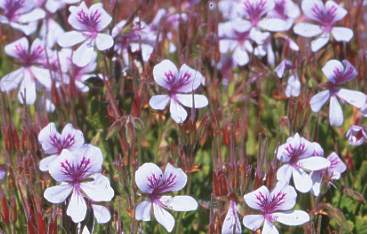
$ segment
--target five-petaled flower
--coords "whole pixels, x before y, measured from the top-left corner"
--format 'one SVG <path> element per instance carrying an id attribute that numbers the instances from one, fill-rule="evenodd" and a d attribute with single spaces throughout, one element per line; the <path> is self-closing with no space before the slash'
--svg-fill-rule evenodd
<path id="1" fill-rule="evenodd" d="M 296 202 L 297 194 L 294 188 L 290 185 L 278 182 L 273 190 L 270 192 L 266 186 L 262 186 L 254 191 L 244 195 L 244 199 L 247 205 L 251 208 L 260 211 L 260 214 L 244 216 L 243 221 L 245 227 L 253 231 L 257 230 L 262 226 L 263 226 L 261 234 L 277 234 L 279 233 L 276 227 L 273 223 L 278 222 L 290 226 L 302 225 L 310 220 L 309 214 L 301 210 L 290 210 L 295 206 Z"/>
<path id="2" fill-rule="evenodd" d="M 224 234 L 240 234 L 242 233 L 242 229 L 240 220 L 238 214 L 237 202 L 233 200 L 230 200 L 228 210 L 223 222 L 222 227 L 221 233 Z"/>
<path id="3" fill-rule="evenodd" d="M 358 108 L 360 108 L 365 104 L 366 100 L 366 96 L 364 93 L 357 91 L 341 88 L 339 86 L 345 83 L 356 78 L 357 72 L 353 65 L 349 61 L 345 60 L 341 62 L 337 60 L 329 60 L 326 64 L 322 69 L 324 75 L 328 78 L 328 82 L 326 85 L 328 89 L 320 92 L 313 96 L 310 101 L 311 108 L 313 112 L 319 112 L 324 104 L 330 99 L 329 112 L 329 121 L 332 126 L 341 126 L 344 121 L 343 112 L 338 100 L 338 98 L 342 101 L 350 104 Z"/>
<path id="4" fill-rule="evenodd" d="M 154 109 L 163 110 L 170 102 L 170 112 L 171 116 L 176 123 L 183 123 L 186 119 L 188 114 L 183 106 L 191 108 L 202 108 L 208 105 L 208 100 L 204 95 L 194 94 L 194 91 L 204 82 L 204 78 L 199 71 L 194 70 L 185 64 L 182 65 L 179 72 L 175 64 L 168 60 L 164 60 L 156 65 L 153 70 L 154 81 L 160 86 L 164 88 L 168 91 L 168 94 L 152 96 L 148 104 Z"/>
<path id="5" fill-rule="evenodd" d="M 58 44 L 63 47 L 70 47 L 82 43 L 74 53 L 72 59 L 73 63 L 81 67 L 85 66 L 92 61 L 96 54 L 95 48 L 101 51 L 107 50 L 113 46 L 114 42 L 112 36 L 102 32 L 110 23 L 112 20 L 111 16 L 103 9 L 102 3 L 93 4 L 89 9 L 83 1 L 78 7 L 72 5 L 69 9 L 71 13 L 68 19 L 69 24 L 76 30 L 67 32 L 61 35 L 58 40 Z"/>
<path id="6" fill-rule="evenodd" d="M 0 0 L 0 7 L 3 11 L 3 13 L 0 17 L 0 23 L 9 24 L 13 28 L 22 31 L 24 34 L 29 35 L 35 32 L 37 28 L 37 21 L 44 18 L 46 15 L 45 11 L 38 7 L 37 6 L 34 1 L 28 0 Z"/>
<path id="7" fill-rule="evenodd" d="M 39 166 L 41 171 L 48 171 L 51 163 L 56 160 L 57 156 L 62 152 L 62 150 L 66 149 L 70 151 L 74 151 L 80 148 L 84 145 L 84 137 L 82 132 L 73 128 L 72 124 L 65 125 L 61 133 L 58 132 L 55 126 L 55 123 L 50 123 L 40 131 L 38 136 L 38 140 L 41 145 L 43 150 L 46 155 L 50 155 L 40 161 Z"/>
<path id="8" fill-rule="evenodd" d="M 32 104 L 36 101 L 36 85 L 39 84 L 43 86 L 48 90 L 51 88 L 51 83 L 50 72 L 42 66 L 46 61 L 46 56 L 45 49 L 41 41 L 37 39 L 33 41 L 32 45 L 30 47 L 28 40 L 24 37 L 5 46 L 5 53 L 10 56 L 16 59 L 21 66 L 22 67 L 6 75 L 1 79 L 0 84 L 1 91 L 8 92 L 20 86 L 18 93 L 18 98 L 21 103 Z"/>
<path id="9" fill-rule="evenodd" d="M 327 168 L 331 164 L 328 160 L 320 155 L 323 155 L 323 151 L 321 147 L 318 143 L 309 141 L 296 133 L 293 137 L 289 137 L 286 143 L 279 146 L 277 150 L 276 158 L 284 164 L 278 169 L 277 174 L 277 180 L 286 183 L 290 182 L 291 177 L 293 177 L 294 187 L 299 191 L 303 193 L 309 192 L 312 187 L 312 181 L 308 172 L 315 171 Z"/>
<path id="10" fill-rule="evenodd" d="M 361 145 L 365 143 L 367 139 L 367 134 L 366 129 L 362 126 L 356 125 L 352 125 L 348 130 L 346 134 L 346 137 L 350 145 L 357 146 Z"/>
<path id="11" fill-rule="evenodd" d="M 103 223 L 108 222 L 110 218 L 110 213 L 106 207 L 96 204 L 100 202 L 111 201 L 114 195 L 114 191 L 110 185 L 109 179 L 101 174 L 103 159 L 100 149 L 91 145 L 84 145 L 84 146 L 72 152 L 65 149 L 61 153 L 49 167 L 49 172 L 52 178 L 56 180 L 58 184 L 54 186 L 47 188 L 44 193 L 45 199 L 52 203 L 58 204 L 64 202 L 67 198 L 69 201 L 66 214 L 72 218 L 73 222 L 78 223 L 85 219 L 87 211 L 87 206 L 91 204 L 94 215 L 98 223 Z"/>
<path id="12" fill-rule="evenodd" d="M 313 21 L 318 25 L 306 22 L 297 23 L 294 28 L 294 32 L 299 35 L 305 37 L 318 37 L 311 42 L 311 48 L 313 52 L 317 51 L 327 44 L 331 35 L 336 41 L 349 42 L 353 37 L 353 32 L 351 29 L 344 27 L 339 27 L 335 26 L 336 22 L 344 18 L 347 12 L 344 8 L 333 1 L 329 0 L 325 4 L 320 0 L 302 0 L 302 9 L 304 13 L 307 18 Z"/>
<path id="13" fill-rule="evenodd" d="M 155 163 L 144 163 L 135 173 L 135 181 L 137 186 L 141 192 L 147 195 L 147 199 L 138 204 L 135 210 L 135 218 L 138 220 L 147 221 L 151 221 L 151 213 L 153 212 L 155 219 L 169 232 L 173 231 L 175 221 L 172 215 L 164 209 L 168 209 L 176 211 L 188 211 L 197 210 L 198 204 L 195 199 L 190 196 L 183 195 L 175 196 L 162 195 L 169 192 L 176 192 L 182 189 L 186 184 L 187 180 L 187 176 L 182 169 L 173 167 L 171 164 L 167 163 L 164 173 Z"/>
<path id="14" fill-rule="evenodd" d="M 330 161 L 330 166 L 327 168 L 323 170 L 317 171 L 315 171 L 311 173 L 311 178 L 313 182 L 312 191 L 312 192 L 315 196 L 319 196 L 323 179 L 329 182 L 327 183 L 331 185 L 331 181 L 340 179 L 342 173 L 346 171 L 347 167 L 335 152 L 333 152 L 326 158 Z"/>

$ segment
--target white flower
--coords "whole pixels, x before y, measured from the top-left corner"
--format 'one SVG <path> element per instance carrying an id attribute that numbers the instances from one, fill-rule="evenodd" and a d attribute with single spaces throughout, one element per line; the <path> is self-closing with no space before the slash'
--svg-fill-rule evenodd
<path id="1" fill-rule="evenodd" d="M 276 74 L 279 79 L 283 78 L 283 77 L 287 70 L 291 69 L 292 67 L 293 69 L 293 64 L 290 60 L 284 59 L 274 70 Z"/>
<path id="2" fill-rule="evenodd" d="M 288 98 L 293 97 L 297 97 L 300 95 L 301 89 L 301 83 L 297 74 L 292 74 L 294 75 L 289 76 L 287 83 L 286 90 L 285 89 L 285 94 Z"/>
<path id="3" fill-rule="evenodd" d="M 160 223 L 169 233 L 174 229 L 175 221 L 173 217 L 166 209 L 177 211 L 188 211 L 197 210 L 198 204 L 195 199 L 190 196 L 178 195 L 180 196 L 172 196 L 162 195 L 165 193 L 172 192 L 176 192 L 182 189 L 186 185 L 187 177 L 183 170 L 175 167 L 168 163 L 163 174 L 162 170 L 158 166 L 153 163 L 144 163 L 135 173 L 135 181 L 137 186 L 141 192 L 147 195 L 147 200 L 140 202 L 135 209 L 135 220 L 150 221 L 152 212 L 158 223 Z"/>
<path id="4" fill-rule="evenodd" d="M 0 15 L 0 23 L 9 24 L 13 28 L 22 31 L 24 34 L 29 35 L 36 31 L 37 27 L 37 21 L 45 17 L 46 15 L 45 11 L 38 7 L 33 0 L 0 0 L 0 7 L 3 11 L 3 15 Z"/>
<path id="5" fill-rule="evenodd" d="M 237 18 L 237 19 L 223 23 L 219 23 L 218 28 L 218 33 L 220 38 L 219 45 L 220 52 L 223 54 L 232 53 L 233 62 L 236 65 L 242 66 L 248 63 L 250 58 L 248 53 L 253 53 L 252 38 L 257 38 L 256 44 L 262 44 L 266 40 L 268 36 L 263 37 L 259 36 L 252 36 L 259 32 L 255 30 L 251 30 L 252 27 L 250 22 L 248 21 Z"/>
<path id="6" fill-rule="evenodd" d="M 85 145 L 85 146 L 75 151 L 71 152 L 67 150 L 63 150 L 60 155 L 49 167 L 49 174 L 60 184 L 50 187 L 45 190 L 44 195 L 45 199 L 52 203 L 58 204 L 63 202 L 68 199 L 69 201 L 66 213 L 72 218 L 73 222 L 78 223 L 84 220 L 87 212 L 87 205 L 90 203 L 111 201 L 114 195 L 114 192 L 110 185 L 109 179 L 101 174 L 100 173 L 102 168 L 103 158 L 101 151 L 96 147 L 89 145 Z M 92 205 L 92 208 L 97 221 L 101 223 L 107 222 L 110 218 L 109 211 L 105 208 L 98 205 L 96 206 Z"/>
<path id="7" fill-rule="evenodd" d="M 218 8 L 222 15 L 225 19 L 234 19 L 240 17 L 241 17 L 241 13 L 242 9 L 241 0 L 222 0 L 218 2 Z"/>
<path id="8" fill-rule="evenodd" d="M 198 71 L 194 70 L 185 64 L 182 65 L 179 72 L 175 64 L 168 60 L 165 60 L 154 66 L 153 71 L 154 81 L 160 86 L 164 88 L 168 91 L 168 94 L 158 95 L 153 96 L 149 101 L 149 105 L 156 110 L 163 110 L 169 102 L 170 106 L 170 113 L 173 120 L 177 123 L 183 123 L 187 117 L 187 112 L 183 106 L 190 108 L 202 108 L 208 105 L 208 100 L 204 95 L 194 94 L 194 91 L 200 86 L 204 79 L 203 75 Z"/>
<path id="9" fill-rule="evenodd" d="M 108 34 L 102 32 L 110 23 L 112 20 L 111 16 L 103 9 L 102 3 L 93 4 L 89 9 L 83 1 L 78 7 L 72 6 L 69 9 L 71 13 L 68 19 L 69 24 L 76 30 L 67 32 L 61 35 L 58 40 L 58 44 L 63 47 L 70 47 L 82 43 L 74 53 L 72 59 L 74 64 L 83 67 L 90 63 L 96 55 L 96 49 L 102 51 L 106 50 L 112 47 L 114 43 L 113 38 Z"/>
<path id="10" fill-rule="evenodd" d="M 300 13 L 300 10 L 297 4 L 296 4 L 291 0 L 274 0 L 274 6 L 271 11 L 268 12 L 266 18 L 262 19 L 259 23 L 259 27 L 267 31 L 276 32 L 280 32 L 289 30 L 292 26 L 295 20 L 299 17 Z"/>
<path id="11" fill-rule="evenodd" d="M 45 154 L 49 156 L 41 160 L 39 166 L 41 171 L 48 171 L 50 164 L 55 161 L 58 156 L 64 149 L 68 149 L 70 151 L 74 151 L 80 148 L 84 145 L 84 137 L 82 132 L 73 128 L 72 124 L 67 124 L 62 131 L 61 134 L 56 130 L 55 123 L 50 123 L 42 129 L 39 133 L 38 138 L 39 143 L 40 143 Z"/>
<path id="12" fill-rule="evenodd" d="M 346 134 L 346 136 L 350 145 L 357 146 L 361 145 L 365 143 L 367 139 L 367 133 L 363 126 L 356 125 L 352 125 L 348 130 Z"/>
<path id="13" fill-rule="evenodd" d="M 22 67 L 6 75 L 1 79 L 0 84 L 0 89 L 4 92 L 8 92 L 15 89 L 20 85 L 18 93 L 18 99 L 22 104 L 25 100 L 25 104 L 33 104 L 36 99 L 36 85 L 39 84 L 43 86 L 49 90 L 51 86 L 50 72 L 46 69 L 40 66 L 46 62 L 45 49 L 42 42 L 38 39 L 34 40 L 30 47 L 28 40 L 24 37 L 20 39 L 16 41 L 5 46 L 5 53 L 10 56 L 16 59 L 17 61 Z"/>
<path id="14" fill-rule="evenodd" d="M 353 80 L 357 75 L 357 71 L 346 59 L 341 62 L 337 60 L 329 60 L 326 64 L 322 69 L 323 73 L 328 79 L 328 90 L 321 91 L 312 97 L 310 101 L 311 108 L 313 112 L 319 112 L 325 103 L 330 99 L 329 112 L 329 121 L 332 126 L 341 126 L 344 121 L 343 112 L 338 100 L 338 99 L 344 102 L 346 102 L 358 108 L 360 108 L 365 104 L 366 100 L 366 96 L 364 93 L 357 91 L 342 88 L 338 87 L 348 81 Z"/>
<path id="15" fill-rule="evenodd" d="M 307 23 L 304 22 L 296 24 L 294 28 L 294 32 L 299 35 L 305 37 L 318 37 L 311 42 L 311 48 L 313 52 L 317 51 L 327 44 L 331 36 L 337 41 L 349 42 L 353 36 L 353 32 L 351 29 L 343 27 L 335 27 L 336 22 L 344 18 L 347 12 L 344 8 L 333 1 L 329 0 L 324 4 L 321 0 L 302 0 L 302 9 L 305 15 L 308 19 L 313 21 L 318 24 Z"/>
<path id="16" fill-rule="evenodd" d="M 46 42 L 46 46 L 49 48 L 52 48 L 55 44 L 57 41 L 57 40 L 64 32 L 63 28 L 60 26 L 58 22 L 51 18 L 46 18 L 43 22 L 39 33 L 42 40 Z"/>
<path id="17" fill-rule="evenodd" d="M 321 186 L 323 178 L 325 178 L 329 181 L 329 185 L 333 180 L 339 180 L 341 176 L 342 173 L 346 171 L 347 167 L 335 152 L 333 152 L 327 157 L 327 161 L 328 159 L 331 165 L 327 168 L 323 170 L 311 172 L 311 178 L 313 182 L 312 191 L 312 192 L 315 196 L 319 196 L 321 188 Z"/>
<path id="18" fill-rule="evenodd" d="M 324 154 L 321 147 L 317 142 L 311 142 L 304 138 L 300 137 L 298 133 L 296 133 L 295 136 L 288 138 L 286 143 L 278 147 L 276 158 L 284 164 L 277 170 L 277 180 L 286 183 L 290 182 L 291 177 L 293 177 L 293 182 L 296 189 L 302 193 L 305 193 L 310 191 L 312 187 L 312 182 L 310 176 L 307 172 L 315 171 L 327 168 L 330 164 L 328 160 L 320 156 Z"/>
<path id="19" fill-rule="evenodd" d="M 261 234 L 277 234 L 279 233 L 276 227 L 273 223 L 278 222 L 290 226 L 302 225 L 310 220 L 309 214 L 301 210 L 291 210 L 296 204 L 297 193 L 292 186 L 278 182 L 273 190 L 270 193 L 266 186 L 263 186 L 254 191 L 244 195 L 244 199 L 247 205 L 253 209 L 260 211 L 260 214 L 244 216 L 243 221 L 245 227 L 253 231 L 258 230 L 262 226 L 263 226 Z"/>
<path id="20" fill-rule="evenodd" d="M 238 215 L 238 211 L 237 204 L 234 200 L 230 200 L 230 202 L 228 210 L 222 225 L 222 228 L 221 233 L 224 234 L 240 234 L 242 233 L 242 229 L 240 220 Z"/>

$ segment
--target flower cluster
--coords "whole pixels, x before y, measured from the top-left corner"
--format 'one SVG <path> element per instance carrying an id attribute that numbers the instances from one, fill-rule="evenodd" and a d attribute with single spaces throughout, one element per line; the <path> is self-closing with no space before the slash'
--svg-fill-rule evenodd
<path id="1" fill-rule="evenodd" d="M 110 185 L 109 179 L 102 174 L 103 155 L 99 148 L 90 144 L 85 144 L 83 134 L 80 130 L 74 129 L 71 124 L 67 124 L 61 133 L 57 132 L 54 123 L 50 123 L 40 131 L 38 138 L 43 150 L 45 154 L 50 155 L 39 162 L 41 171 L 48 171 L 51 176 L 57 183 L 57 185 L 47 188 L 44 193 L 45 199 L 52 203 L 57 204 L 64 203 L 67 199 L 68 203 L 66 214 L 70 216 L 75 223 L 81 223 L 86 217 L 87 211 L 91 206 L 94 216 L 98 223 L 105 223 L 109 221 L 111 217 L 109 210 L 99 203 L 104 202 L 111 201 L 114 195 L 114 191 Z"/>

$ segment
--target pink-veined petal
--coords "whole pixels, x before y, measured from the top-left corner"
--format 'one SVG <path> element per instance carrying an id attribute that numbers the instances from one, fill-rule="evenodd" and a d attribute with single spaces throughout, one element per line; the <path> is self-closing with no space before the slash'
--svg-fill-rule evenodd
<path id="1" fill-rule="evenodd" d="M 4 48 L 5 53 L 10 56 L 14 58 L 21 59 L 21 52 L 24 51 L 28 52 L 29 48 L 29 43 L 26 37 L 23 37 L 9 44 L 7 44 Z"/>
<path id="2" fill-rule="evenodd" d="M 100 20 L 98 22 L 97 29 L 98 31 L 102 31 L 104 29 L 111 23 L 112 19 L 112 18 L 104 9 L 102 3 L 95 3 L 97 4 L 93 4 L 89 9 L 90 14 L 93 14 L 93 12 L 98 12 L 100 16 Z"/>
<path id="3" fill-rule="evenodd" d="M 172 79 L 176 78 L 177 74 L 178 76 L 178 71 L 176 65 L 172 62 L 169 60 L 163 60 L 158 64 L 154 66 L 153 71 L 153 76 L 156 83 L 162 87 L 167 89 L 169 88 L 168 83 L 168 78 L 172 77 Z"/>
<path id="4" fill-rule="evenodd" d="M 325 7 L 324 6 L 323 2 L 320 0 L 303 0 L 301 5 L 303 12 L 307 18 L 317 21 L 320 19 L 315 15 L 315 14 L 314 11 L 315 13 L 314 9 L 317 9 L 324 10 Z"/>
<path id="5" fill-rule="evenodd" d="M 82 132 L 82 131 L 76 129 L 72 126 L 73 125 L 69 123 L 65 125 L 61 133 L 61 138 L 65 139 L 69 137 L 72 137 L 73 141 L 73 144 L 67 149 L 73 150 L 78 149 L 83 146 L 85 142 L 83 133 Z"/>
<path id="6" fill-rule="evenodd" d="M 163 191 L 166 192 L 175 192 L 181 190 L 186 184 L 187 180 L 187 176 L 184 171 L 180 168 L 175 167 L 173 166 L 169 163 L 167 163 L 167 164 L 164 171 L 164 179 L 173 178 L 174 178 L 174 185 L 172 186 L 170 186 L 169 190 Z"/>
<path id="7" fill-rule="evenodd" d="M 135 182 L 140 191 L 141 191 L 148 194 L 152 192 L 153 188 L 149 186 L 149 180 L 148 182 L 149 177 L 154 176 L 157 178 L 161 178 L 163 175 L 162 171 L 156 164 L 152 163 L 145 163 L 142 165 L 136 170 L 135 175 Z"/>
<path id="8" fill-rule="evenodd" d="M 338 60 L 333 59 L 331 60 L 330 60 L 323 66 L 322 71 L 326 77 L 327 77 L 329 81 L 334 83 L 336 82 L 335 77 L 336 72 L 339 71 L 344 71 L 344 65 Z"/>
<path id="9" fill-rule="evenodd" d="M 185 79 L 184 85 L 180 86 L 177 90 L 177 92 L 190 93 L 198 88 L 201 84 L 204 79 L 204 78 L 200 72 L 196 70 L 193 69 L 185 64 L 183 64 L 180 68 L 178 75 L 178 79 Z"/>
<path id="10" fill-rule="evenodd" d="M 331 0 L 328 0 L 325 5 L 326 10 L 327 9 L 331 9 L 334 10 L 334 22 L 338 21 L 344 18 L 347 14 L 347 13 L 346 9 L 345 9 L 338 4 Z"/>
<path id="11" fill-rule="evenodd" d="M 47 154 L 54 154 L 58 153 L 58 149 L 52 144 L 51 139 L 52 138 L 60 138 L 60 134 L 58 132 L 56 128 L 55 123 L 50 123 L 42 129 L 39 133 L 38 136 L 38 140 L 39 142 L 42 146 L 43 151 Z"/>
<path id="12" fill-rule="evenodd" d="M 286 182 L 280 181 L 279 183 L 278 181 L 274 188 L 270 193 L 270 197 L 274 198 L 275 197 L 281 197 L 284 199 L 281 199 L 277 206 L 276 210 L 289 210 L 293 208 L 295 206 L 296 202 L 297 194 L 294 188 L 291 186 Z"/>
<path id="13" fill-rule="evenodd" d="M 258 210 L 262 209 L 260 208 L 258 197 L 260 196 L 264 197 L 268 197 L 270 193 L 267 187 L 265 186 L 261 186 L 261 187 L 251 192 L 244 195 L 244 199 L 247 205 L 253 209 Z"/>

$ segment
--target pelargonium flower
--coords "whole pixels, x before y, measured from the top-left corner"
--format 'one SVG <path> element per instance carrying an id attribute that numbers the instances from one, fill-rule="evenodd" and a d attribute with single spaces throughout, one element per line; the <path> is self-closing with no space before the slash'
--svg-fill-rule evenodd
<path id="1" fill-rule="evenodd" d="M 9 24 L 11 27 L 21 31 L 25 34 L 28 35 L 32 34 L 37 28 L 37 21 L 45 17 L 46 15 L 44 11 L 40 7 L 39 9 L 33 0 L 0 0 L 0 7 L 4 13 L 0 17 L 0 23 Z"/>
<path id="2" fill-rule="evenodd" d="M 197 210 L 198 204 L 195 199 L 190 196 L 183 195 L 175 196 L 168 196 L 163 194 L 170 192 L 176 192 L 182 189 L 186 184 L 187 180 L 187 176 L 182 169 L 173 167 L 170 163 L 167 164 L 164 173 L 155 163 L 144 163 L 135 173 L 135 181 L 137 186 L 141 192 L 147 195 L 147 199 L 138 204 L 135 210 L 135 220 L 150 221 L 152 212 L 158 223 L 160 223 L 169 233 L 174 229 L 175 221 L 173 217 L 166 209 L 177 211 L 188 211 Z"/>
<path id="3" fill-rule="evenodd" d="M 326 168 L 331 165 L 328 160 L 320 155 L 323 155 L 323 151 L 321 147 L 318 143 L 309 141 L 296 133 L 293 137 L 289 137 L 286 143 L 279 146 L 277 150 L 276 158 L 284 164 L 278 169 L 277 174 L 277 180 L 288 184 L 293 176 L 293 181 L 295 188 L 299 191 L 303 193 L 309 192 L 312 187 L 312 181 L 308 172 L 316 171 L 321 170 Z"/>
<path id="4" fill-rule="evenodd" d="M 262 19 L 259 23 L 260 28 L 261 28 L 267 31 L 276 32 L 280 32 L 289 30 L 292 26 L 294 22 L 300 15 L 300 10 L 297 4 L 295 3 L 291 0 L 274 0 L 274 7 L 267 13 L 266 18 Z"/>
<path id="5" fill-rule="evenodd" d="M 329 121 L 332 126 L 341 126 L 344 121 L 343 112 L 338 100 L 339 98 L 342 102 L 346 102 L 358 108 L 360 108 L 365 104 L 366 100 L 366 96 L 364 93 L 357 91 L 341 88 L 339 87 L 345 83 L 356 78 L 357 72 L 353 65 L 349 61 L 345 60 L 341 62 L 337 60 L 329 60 L 326 64 L 322 69 L 323 73 L 327 77 L 328 81 L 327 86 L 328 89 L 320 92 L 313 96 L 310 101 L 311 108 L 313 112 L 319 112 L 325 103 L 330 99 L 329 112 Z"/>
<path id="6" fill-rule="evenodd" d="M 74 151 L 80 149 L 84 144 L 84 138 L 83 133 L 79 130 L 73 128 L 72 124 L 66 124 L 62 131 L 60 135 L 56 128 L 55 123 L 50 123 L 40 131 L 38 136 L 38 140 L 41 145 L 43 150 L 46 155 L 51 155 L 41 160 L 39 166 L 41 171 L 48 171 L 51 163 L 55 161 L 58 156 L 64 149 L 68 149 L 70 151 Z"/>
<path id="7" fill-rule="evenodd" d="M 361 145 L 365 143 L 367 139 L 367 133 L 364 127 L 362 126 L 356 125 L 352 125 L 348 130 L 346 134 L 346 136 L 350 145 L 357 146 Z"/>
<path id="8" fill-rule="evenodd" d="M 230 202 L 228 210 L 222 225 L 222 228 L 221 233 L 224 234 L 240 234 L 242 233 L 242 229 L 240 220 L 238 214 L 238 210 L 236 201 L 232 200 L 230 200 Z"/>
<path id="9" fill-rule="evenodd" d="M 0 83 L 0 87 L 1 91 L 8 92 L 16 88 L 20 85 L 18 93 L 18 98 L 21 103 L 25 100 L 25 104 L 33 104 L 36 99 L 36 85 L 38 84 L 43 86 L 49 90 L 51 86 L 50 72 L 42 66 L 46 61 L 46 56 L 45 49 L 42 42 L 38 39 L 34 40 L 30 47 L 28 40 L 24 37 L 20 39 L 5 46 L 5 53 L 10 56 L 16 59 L 21 66 L 22 67 L 6 75 L 1 79 Z"/>
<path id="10" fill-rule="evenodd" d="M 204 95 L 194 94 L 194 92 L 203 82 L 204 78 L 200 72 L 195 70 L 184 64 L 181 67 L 179 71 L 175 65 L 169 60 L 165 60 L 154 66 L 153 71 L 154 81 L 160 86 L 164 88 L 168 91 L 168 94 L 158 95 L 153 96 L 149 101 L 149 105 L 156 110 L 163 110 L 170 102 L 170 113 L 173 120 L 177 123 L 183 123 L 187 117 L 187 112 L 183 106 L 190 108 L 202 108 L 208 105 L 208 100 Z"/>
<path id="11" fill-rule="evenodd" d="M 102 154 L 99 148 L 89 145 L 85 145 L 85 146 L 75 151 L 71 152 L 67 150 L 63 150 L 60 155 L 49 167 L 49 172 L 52 178 L 56 180 L 58 184 L 54 186 L 47 188 L 44 193 L 45 199 L 52 203 L 57 204 L 63 203 L 64 201 L 68 200 L 68 204 L 66 214 L 72 218 L 73 222 L 78 223 L 84 220 L 87 212 L 87 206 L 92 203 L 92 208 L 97 221 L 98 222 L 104 223 L 108 221 L 110 217 L 109 211 L 104 207 L 100 205 L 95 205 L 95 203 L 109 201 L 111 201 L 114 195 L 114 191 L 110 185 L 109 179 L 100 173 L 102 168 L 103 158 Z"/>
<path id="12" fill-rule="evenodd" d="M 250 21 L 252 26 L 256 28 L 266 15 L 268 13 L 273 9 L 275 5 L 273 0 L 244 0 L 241 2 L 242 6 L 243 14 L 244 18 Z"/>
<path id="13" fill-rule="evenodd" d="M 260 214 L 244 216 L 243 221 L 245 227 L 253 231 L 257 230 L 263 226 L 261 234 L 277 234 L 279 233 L 276 227 L 273 223 L 278 222 L 290 226 L 302 225 L 309 222 L 310 218 L 307 212 L 300 210 L 290 210 L 295 206 L 296 202 L 297 194 L 294 188 L 290 185 L 278 182 L 273 190 L 270 192 L 266 186 L 262 186 L 254 191 L 244 195 L 244 199 L 247 205 L 251 208 L 260 211 Z"/>
<path id="14" fill-rule="evenodd" d="M 328 159 L 330 163 L 330 166 L 323 170 L 311 172 L 311 178 L 313 182 L 312 191 L 312 192 L 315 196 L 319 196 L 321 188 L 322 180 L 324 179 L 328 181 L 329 181 L 329 185 L 333 180 L 339 180 L 341 176 L 342 173 L 346 171 L 347 167 L 335 152 L 333 152 L 327 157 L 327 161 Z"/>
<path id="15" fill-rule="evenodd" d="M 302 0 L 302 9 L 306 17 L 310 20 L 315 22 L 316 24 L 306 22 L 302 22 L 295 25 L 294 32 L 299 35 L 305 37 L 318 37 L 311 42 L 311 48 L 313 52 L 317 51 L 327 44 L 331 36 L 337 41 L 348 42 L 353 38 L 353 32 L 351 29 L 344 27 L 339 27 L 335 26 L 336 22 L 341 20 L 346 16 L 347 12 L 344 8 L 333 1 L 329 0 L 324 4 L 321 0 Z"/>
<path id="16" fill-rule="evenodd" d="M 222 15 L 224 19 L 234 19 L 242 16 L 241 11 L 242 13 L 242 7 L 241 0 L 220 0 L 218 3 L 218 8 Z"/>
<path id="17" fill-rule="evenodd" d="M 251 29 L 251 23 L 248 21 L 236 18 L 237 19 L 223 23 L 218 24 L 218 33 L 220 38 L 219 45 L 220 52 L 223 54 L 232 53 L 233 62 L 236 65 L 242 66 L 248 63 L 250 58 L 248 53 L 253 53 L 252 38 L 257 38 L 256 44 L 262 44 L 266 40 L 267 36 L 261 37 L 262 34 L 257 36 L 253 36 L 253 34 L 257 34 L 259 32 Z"/>
<path id="18" fill-rule="evenodd" d="M 287 84 L 285 91 L 285 95 L 289 98 L 290 97 L 297 97 L 300 95 L 301 89 L 301 83 L 299 79 L 298 75 L 296 71 L 292 71 L 288 79 Z M 287 70 L 293 70 L 294 68 L 293 63 L 285 58 L 274 70 L 276 74 L 279 79 L 283 78 L 283 77 Z"/>
<path id="19" fill-rule="evenodd" d="M 108 34 L 102 32 L 109 25 L 113 18 L 103 9 L 102 3 L 93 4 L 89 9 L 86 5 L 84 1 L 77 7 L 72 5 L 69 9 L 71 13 L 68 19 L 69 24 L 76 30 L 74 31 L 69 31 L 60 36 L 58 40 L 58 44 L 63 47 L 70 47 L 82 43 L 74 53 L 72 59 L 73 63 L 81 67 L 83 67 L 90 63 L 96 53 L 96 49 L 102 51 L 109 49 L 113 46 L 113 38 Z"/>

